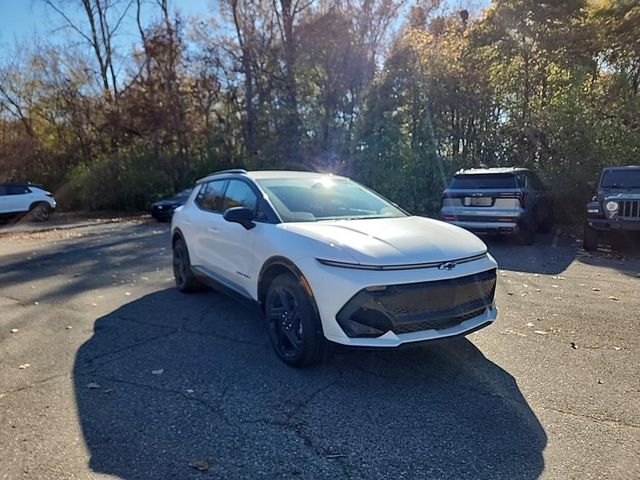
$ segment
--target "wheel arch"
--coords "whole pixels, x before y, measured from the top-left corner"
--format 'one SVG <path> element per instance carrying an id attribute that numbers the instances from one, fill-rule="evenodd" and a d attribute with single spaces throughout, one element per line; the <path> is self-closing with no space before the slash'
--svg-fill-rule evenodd
<path id="1" fill-rule="evenodd" d="M 50 210 L 51 208 L 51 206 L 47 201 L 43 200 L 36 200 L 30 203 L 28 211 L 29 210 L 30 211 L 37 207 L 39 205 L 46 205 Z"/>
<path id="2" fill-rule="evenodd" d="M 181 239 L 186 242 L 186 241 L 183 234 L 179 228 L 175 228 L 172 234 L 171 239 L 171 244 L 172 248 L 175 247 L 177 240 Z"/>
<path id="3" fill-rule="evenodd" d="M 258 279 L 258 284 L 257 293 L 258 301 L 264 310 L 264 302 L 269 285 L 278 275 L 285 273 L 290 273 L 300 280 L 300 281 L 312 300 L 313 305 L 317 313 L 317 308 L 312 290 L 306 278 L 299 268 L 295 264 L 294 262 L 283 256 L 275 256 L 268 259 L 262 266 Z"/>

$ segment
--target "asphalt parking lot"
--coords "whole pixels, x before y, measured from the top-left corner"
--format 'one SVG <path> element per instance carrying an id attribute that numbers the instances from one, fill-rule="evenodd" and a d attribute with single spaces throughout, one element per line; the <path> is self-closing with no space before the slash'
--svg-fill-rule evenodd
<path id="1" fill-rule="evenodd" d="M 501 312 L 495 324 L 466 338 L 389 351 L 341 351 L 328 364 L 300 371 L 284 366 L 273 353 L 259 314 L 213 291 L 184 296 L 173 288 L 168 226 L 138 219 L 40 232 L 0 232 L 0 479 L 61 479 L 114 478 L 131 479 L 281 479 L 442 479 L 640 479 L 640 260 L 633 252 L 585 254 L 573 237 L 559 234 L 541 237 L 533 248 L 506 241 L 490 241 L 490 248 L 500 265 L 497 301 Z"/>

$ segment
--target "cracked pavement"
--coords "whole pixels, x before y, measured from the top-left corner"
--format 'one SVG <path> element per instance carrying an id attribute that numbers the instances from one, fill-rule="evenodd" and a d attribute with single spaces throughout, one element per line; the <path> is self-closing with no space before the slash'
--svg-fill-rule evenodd
<path id="1" fill-rule="evenodd" d="M 589 256 L 577 249 L 573 238 L 542 237 L 534 247 L 524 247 L 505 241 L 490 241 L 490 248 L 500 265 L 497 299 L 501 314 L 494 325 L 461 339 L 387 351 L 341 350 L 327 364 L 304 370 L 291 369 L 278 361 L 271 349 L 260 314 L 211 290 L 186 296 L 173 289 L 168 226 L 136 219 L 57 230 L 0 234 L 0 479 L 73 479 L 102 478 L 143 479 L 324 479 L 483 479 L 640 479 L 640 260 L 601 252 Z"/>

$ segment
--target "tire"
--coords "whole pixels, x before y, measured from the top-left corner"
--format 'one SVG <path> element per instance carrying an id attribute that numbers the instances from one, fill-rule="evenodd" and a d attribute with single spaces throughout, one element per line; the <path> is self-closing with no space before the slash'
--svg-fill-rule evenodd
<path id="1" fill-rule="evenodd" d="M 533 216 L 533 220 L 529 220 L 521 224 L 521 230 L 518 234 L 518 239 L 522 244 L 530 246 L 534 244 L 536 235 L 537 228 L 535 224 L 535 216 Z"/>
<path id="2" fill-rule="evenodd" d="M 583 248 L 587 251 L 594 251 L 598 249 L 599 234 L 598 230 L 591 227 L 586 223 L 584 227 L 583 244 Z"/>
<path id="3" fill-rule="evenodd" d="M 43 222 L 48 220 L 50 216 L 51 209 L 50 205 L 44 202 L 40 202 L 32 206 L 27 217 L 31 220 L 38 222 Z"/>
<path id="4" fill-rule="evenodd" d="M 552 210 L 549 210 L 544 220 L 538 227 L 538 232 L 543 233 L 549 233 L 553 230 L 554 222 L 555 219 L 554 214 Z"/>
<path id="5" fill-rule="evenodd" d="M 320 319 L 312 299 L 299 279 L 289 273 L 283 273 L 275 278 L 269 285 L 265 299 L 265 316 L 271 343 L 278 357 L 286 364 L 295 367 L 303 367 L 320 363 L 328 359 L 331 353 L 331 345 L 324 336 Z"/>
<path id="6" fill-rule="evenodd" d="M 182 238 L 180 238 L 175 241 L 173 248 L 173 268 L 175 281 L 177 289 L 184 293 L 191 293 L 201 289 L 202 285 L 192 273 L 188 250 L 186 244 Z"/>

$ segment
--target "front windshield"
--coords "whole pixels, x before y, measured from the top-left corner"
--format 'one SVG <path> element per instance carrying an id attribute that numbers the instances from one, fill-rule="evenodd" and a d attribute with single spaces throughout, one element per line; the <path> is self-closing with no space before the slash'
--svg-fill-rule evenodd
<path id="1" fill-rule="evenodd" d="M 640 188 L 640 169 L 636 170 L 608 170 L 604 172 L 603 178 L 601 184 L 602 188 Z"/>
<path id="2" fill-rule="evenodd" d="M 257 182 L 268 195 L 278 213 L 284 222 L 310 222 L 324 220 L 385 218 L 407 216 L 404 212 L 376 194 L 353 181 L 347 179 L 321 175 L 317 177 L 303 178 L 270 179 L 257 180 Z"/>

